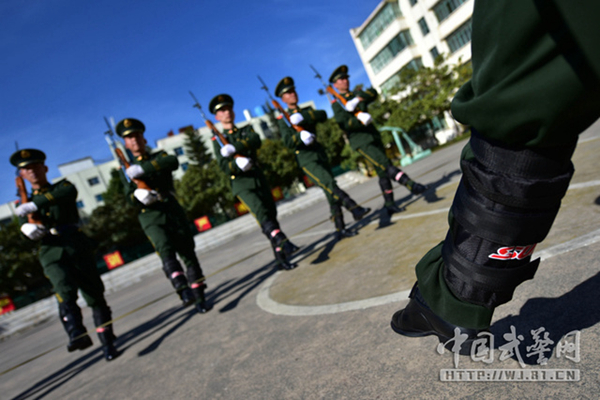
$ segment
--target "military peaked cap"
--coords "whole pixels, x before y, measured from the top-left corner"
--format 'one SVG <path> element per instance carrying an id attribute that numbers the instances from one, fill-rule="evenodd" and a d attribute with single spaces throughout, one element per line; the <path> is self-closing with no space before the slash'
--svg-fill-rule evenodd
<path id="1" fill-rule="evenodd" d="M 46 156 L 42 151 L 34 149 L 23 149 L 15 152 L 10 158 L 10 163 L 16 167 L 20 168 L 30 164 L 37 163 L 44 163 Z"/>
<path id="2" fill-rule="evenodd" d="M 121 137 L 125 137 L 135 132 L 145 132 L 145 128 L 144 124 L 140 121 L 136 119 L 130 118 L 126 118 L 119 122 L 116 127 L 116 133 Z"/>
<path id="3" fill-rule="evenodd" d="M 214 114 L 221 108 L 225 106 L 233 106 L 234 102 L 231 96 L 227 94 L 219 94 L 212 99 L 209 104 L 209 111 L 213 114 Z"/>
<path id="4" fill-rule="evenodd" d="M 280 97 L 285 93 L 291 90 L 295 89 L 294 79 L 288 76 L 279 81 L 275 89 L 275 92 L 276 96 Z"/>
<path id="5" fill-rule="evenodd" d="M 342 65 L 340 66 L 334 70 L 329 79 L 329 83 L 333 83 L 336 81 L 341 78 L 348 77 L 349 77 L 348 72 L 348 68 L 346 65 Z"/>

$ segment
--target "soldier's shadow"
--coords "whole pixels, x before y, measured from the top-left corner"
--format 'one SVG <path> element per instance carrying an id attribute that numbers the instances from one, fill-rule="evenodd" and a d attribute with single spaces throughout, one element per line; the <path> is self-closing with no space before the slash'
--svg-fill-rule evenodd
<path id="1" fill-rule="evenodd" d="M 495 348 L 503 345 L 507 340 L 497 340 L 511 331 L 513 325 L 518 335 L 522 335 L 523 339 L 519 345 L 519 350 L 524 363 L 533 365 L 538 363 L 537 354 L 527 357 L 527 347 L 536 345 L 532 331 L 544 328 L 540 333 L 542 338 L 547 331 L 549 339 L 554 343 L 550 343 L 545 347 L 548 351 L 544 353 L 548 359 L 564 336 L 574 331 L 580 331 L 595 325 L 600 321 L 600 298 L 597 293 L 600 286 L 600 272 L 594 276 L 581 283 L 567 293 L 557 298 L 537 298 L 529 299 L 523 306 L 518 315 L 511 315 L 497 321 L 492 325 L 491 330 L 496 339 Z M 533 351 L 536 347 L 530 347 Z"/>
<path id="2" fill-rule="evenodd" d="M 221 313 L 228 312 L 235 308 L 243 298 L 249 294 L 253 290 L 260 285 L 277 271 L 277 265 L 275 261 L 272 261 L 267 264 L 252 272 L 244 276 L 237 278 L 228 280 L 220 284 L 212 290 L 207 292 L 207 301 L 216 306 L 220 303 L 227 301 L 228 302 L 217 310 Z"/>
<path id="3" fill-rule="evenodd" d="M 158 331 L 164 329 L 170 325 L 173 325 L 156 340 L 138 353 L 141 357 L 155 350 L 163 340 L 188 321 L 195 314 L 195 310 L 185 313 L 181 313 L 183 307 L 174 307 L 164 311 L 148 321 L 124 333 L 119 334 L 118 329 L 118 322 L 115 329 L 117 336 L 115 344 L 120 354 L 122 354 L 135 344 Z M 92 351 L 90 351 L 39 381 L 15 397 L 14 399 L 23 399 L 31 397 L 42 398 L 49 395 L 55 390 L 70 380 L 96 363 L 101 362 L 106 362 L 101 349 L 97 347 Z M 117 360 L 111 362 L 118 362 Z"/>

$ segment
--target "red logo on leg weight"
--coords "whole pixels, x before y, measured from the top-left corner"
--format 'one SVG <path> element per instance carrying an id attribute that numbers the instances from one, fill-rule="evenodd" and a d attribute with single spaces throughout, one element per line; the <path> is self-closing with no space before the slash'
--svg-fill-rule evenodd
<path id="1" fill-rule="evenodd" d="M 500 260 L 520 260 L 524 259 L 532 254 L 537 244 L 522 246 L 518 246 L 502 247 L 498 249 L 496 253 L 489 255 L 489 258 Z"/>

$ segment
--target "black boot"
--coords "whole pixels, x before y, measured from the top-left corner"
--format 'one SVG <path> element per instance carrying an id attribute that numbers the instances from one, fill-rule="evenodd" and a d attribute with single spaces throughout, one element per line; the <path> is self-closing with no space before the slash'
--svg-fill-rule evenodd
<path id="1" fill-rule="evenodd" d="M 358 232 L 354 230 L 350 229 L 346 229 L 342 211 L 341 207 L 337 206 L 332 208 L 332 212 L 334 213 L 332 217 L 333 218 L 336 230 L 336 240 L 340 240 L 344 238 L 352 237 L 358 234 Z"/>
<path id="2" fill-rule="evenodd" d="M 83 350 L 93 345 L 91 338 L 90 338 L 84 325 L 81 310 L 75 301 L 59 303 L 59 314 L 65 330 L 69 337 L 69 342 L 66 349 L 70 352 L 77 350 Z"/>
<path id="3" fill-rule="evenodd" d="M 391 165 L 388 169 L 388 176 L 393 180 L 406 187 L 412 194 L 417 195 L 421 194 L 429 188 L 425 185 L 423 185 L 414 181 L 405 173 L 399 169 Z"/>
<path id="4" fill-rule="evenodd" d="M 394 200 L 394 195 L 391 183 L 389 179 L 385 177 L 381 177 L 379 180 L 379 184 L 384 198 L 384 207 L 389 215 L 405 211 L 405 208 L 396 206 Z"/>
<path id="5" fill-rule="evenodd" d="M 206 299 L 205 293 L 206 287 L 207 289 L 206 279 L 203 274 L 202 270 L 199 264 L 192 265 L 187 265 L 187 279 L 190 285 L 191 291 L 194 298 L 194 304 L 195 308 L 199 313 L 204 314 L 212 309 L 212 305 L 208 303 Z"/>
<path id="6" fill-rule="evenodd" d="M 391 326 L 394 331 L 399 334 L 410 337 L 421 337 L 435 334 L 449 351 L 454 344 L 454 340 L 450 341 L 456 336 L 457 332 L 462 335 L 466 335 L 466 339 L 462 344 L 460 348 L 460 354 L 465 355 L 470 354 L 472 344 L 477 338 L 478 334 L 485 330 L 480 330 L 460 327 L 452 324 L 444 320 L 435 314 L 427 305 L 419 291 L 416 282 L 409 296 L 410 300 L 407 306 L 402 310 L 396 312 L 392 317 Z"/>
<path id="7" fill-rule="evenodd" d="M 188 281 L 179 261 L 174 257 L 167 257 L 163 259 L 163 270 L 182 301 L 184 307 L 194 304 L 195 298 L 188 285 Z"/>
<path id="8" fill-rule="evenodd" d="M 367 214 L 372 210 L 369 208 L 365 208 L 360 206 L 344 191 L 338 188 L 334 189 L 334 193 L 340 200 L 342 204 L 347 210 L 351 212 L 355 221 L 359 221 Z"/>
<path id="9" fill-rule="evenodd" d="M 279 269 L 290 270 L 296 268 L 298 264 L 291 263 L 288 259 L 291 254 L 297 251 L 299 248 L 289 241 L 283 232 L 279 228 L 278 223 L 271 221 L 267 221 L 262 224 L 263 232 L 267 237 L 271 243 L 275 257 L 278 263 Z"/>
<path id="10" fill-rule="evenodd" d="M 116 338 L 113 332 L 112 323 L 106 324 L 112 320 L 110 307 L 106 306 L 105 307 L 95 308 L 93 310 L 93 316 L 97 334 L 102 345 L 102 348 L 104 355 L 106 361 L 110 361 L 118 357 L 120 354 L 114 345 Z"/>

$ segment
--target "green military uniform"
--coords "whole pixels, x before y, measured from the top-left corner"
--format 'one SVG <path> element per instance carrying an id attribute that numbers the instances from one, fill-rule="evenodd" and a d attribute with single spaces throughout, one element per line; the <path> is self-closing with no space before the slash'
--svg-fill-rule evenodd
<path id="1" fill-rule="evenodd" d="M 262 143 L 261 139 L 249 124 L 240 129 L 234 126 L 233 129 L 223 132 L 228 144 L 234 146 L 236 155 L 248 158 L 252 161 L 252 166 L 247 172 L 239 168 L 234 157 L 224 157 L 221 153 L 221 144 L 217 138 L 213 138 L 213 148 L 216 159 L 223 172 L 229 177 L 233 194 L 245 205 L 261 226 L 264 233 L 272 244 L 276 258 L 283 269 L 292 269 L 296 266 L 287 262 L 288 257 L 299 248 L 290 242 L 280 228 L 277 219 L 277 209 L 271 193 L 271 189 L 261 167 L 258 163 L 257 152 Z M 233 99 L 228 94 L 222 94 L 214 97 L 209 104 L 209 110 L 214 114 L 221 108 L 225 106 L 233 107 Z"/>
<path id="2" fill-rule="evenodd" d="M 341 208 L 342 204 L 352 213 L 355 220 L 359 220 L 371 210 L 361 207 L 344 191 L 339 188 L 331 170 L 328 158 L 324 148 L 316 140 L 307 146 L 302 140 L 300 133 L 289 125 L 282 116 L 277 122 L 285 145 L 294 151 L 299 166 L 310 179 L 322 189 L 328 201 L 333 219 L 338 233 L 342 236 L 353 236 L 353 232 L 345 229 L 345 225 Z M 298 126 L 311 133 L 316 133 L 317 123 L 327 121 L 327 113 L 322 110 L 314 110 L 311 106 L 303 109 L 298 108 L 286 110 L 290 115 L 300 113 L 303 119 Z M 285 77 L 276 85 L 275 94 L 280 97 L 289 90 L 295 90 L 294 82 L 291 77 Z"/>
<path id="3" fill-rule="evenodd" d="M 600 2 L 587 1 L 574 7 L 571 3 L 561 0 L 547 4 L 529 0 L 498 2 L 476 0 L 472 22 L 472 80 L 461 88 L 452 102 L 452 113 L 457 120 L 473 127 L 471 140 L 463 152 L 461 164 L 463 175 L 450 214 L 450 229 L 444 242 L 432 249 L 421 259 L 416 268 L 418 285 L 407 308 L 393 315 L 392 326 L 399 333 L 420 337 L 428 328 L 419 325 L 412 315 L 425 315 L 439 327 L 430 332 L 440 337 L 440 320 L 462 327 L 472 339 L 477 330 L 489 328 L 495 307 L 510 301 L 517 285 L 534 277 L 539 261 L 531 258 L 534 246 L 545 238 L 554 220 L 573 173 L 571 159 L 579 134 L 600 117 L 600 53 L 597 46 L 600 29 L 594 18 L 600 11 Z"/>
<path id="4" fill-rule="evenodd" d="M 379 182 L 384 198 L 386 208 L 391 212 L 399 211 L 395 208 L 391 179 L 405 186 L 414 194 L 419 194 L 426 190 L 426 187 L 411 180 L 408 175 L 392 164 L 391 160 L 387 157 L 380 133 L 373 123 L 365 125 L 352 113 L 346 110 L 343 105 L 336 101 L 332 104 L 335 120 L 343 131 L 347 134 L 351 147 L 365 158 L 374 168 L 379 178 Z M 349 91 L 341 95 L 348 101 L 360 96 L 361 100 L 356 107 L 356 111 L 367 112 L 368 105 L 379 97 L 373 88 L 365 90 Z M 329 82 L 334 83 L 338 78 L 348 77 L 348 66 L 342 65 L 335 70 L 330 77 Z"/>
<path id="5" fill-rule="evenodd" d="M 138 188 L 135 182 L 125 180 L 126 184 L 125 188 L 128 199 L 139 208 L 138 218 L 143 229 L 163 263 L 163 270 L 185 305 L 196 303 L 197 310 L 201 313 L 207 312 L 211 308 L 206 303 L 205 292 L 205 279 L 196 254 L 194 236 L 184 210 L 178 202 L 174 194 L 174 186 L 172 174 L 179 166 L 178 158 L 163 151 L 159 151 L 154 153 L 141 155 L 135 158 L 131 165 L 138 165 L 143 169 L 143 174 L 140 178 L 157 196 L 157 201 L 146 205 L 137 200 L 134 194 Z M 118 134 L 123 137 L 136 132 L 142 132 L 146 129 L 140 121 L 131 118 L 120 121 L 116 128 Z M 177 258 L 178 254 L 186 267 L 186 275 Z M 122 174 L 124 180 L 126 175 Z"/>
<path id="6" fill-rule="evenodd" d="M 76 204 L 77 192 L 76 186 L 64 179 L 53 184 L 49 184 L 33 191 L 30 201 L 38 207 L 34 217 L 44 226 L 48 233 L 40 239 L 39 259 L 45 275 L 51 282 L 58 302 L 61 320 L 71 340 L 68 347 L 69 351 L 89 347 L 92 343 L 83 325 L 81 311 L 76 302 L 79 289 L 87 304 L 92 310 L 99 337 L 104 346 L 107 359 L 113 359 L 117 354 L 113 345 L 114 337 L 111 324 L 102 327 L 113 318 L 104 296 L 104 286 L 97 269 L 93 243 L 79 228 L 79 216 Z M 11 163 L 20 168 L 33 163 L 44 163 L 45 154 L 35 149 L 18 150 L 11 158 Z M 27 223 L 27 218 L 21 217 L 21 225 Z"/>

